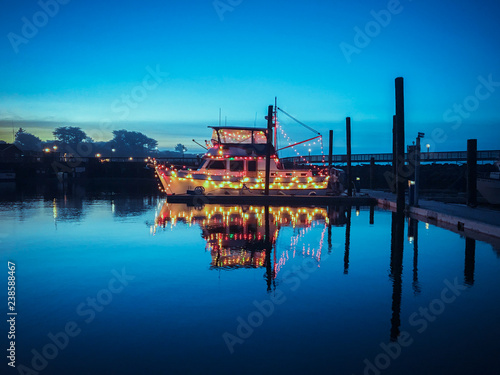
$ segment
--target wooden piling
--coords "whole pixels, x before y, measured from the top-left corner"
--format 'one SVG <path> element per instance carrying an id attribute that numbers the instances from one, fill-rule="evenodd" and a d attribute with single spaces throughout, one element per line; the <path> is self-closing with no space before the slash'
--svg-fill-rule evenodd
<path id="1" fill-rule="evenodd" d="M 404 175 L 403 175 L 405 163 L 405 141 L 404 126 L 405 122 L 404 115 L 404 82 L 402 77 L 398 77 L 395 81 L 396 103 L 396 192 L 397 212 L 403 212 L 405 208 L 405 198 L 406 180 Z"/>
<path id="2" fill-rule="evenodd" d="M 346 121 L 346 130 L 347 162 L 346 173 L 348 188 L 348 197 L 352 196 L 352 186 L 351 165 L 351 118 L 347 116 Z"/>
<path id="3" fill-rule="evenodd" d="M 270 173 L 270 161 L 271 157 L 272 139 L 273 116 L 273 107 L 271 104 L 268 108 L 267 123 L 267 139 L 266 152 L 265 175 L 265 195 L 269 195 Z"/>
<path id="4" fill-rule="evenodd" d="M 414 194 L 414 204 L 417 208 L 418 206 L 419 195 L 420 181 L 420 163 L 421 143 L 420 141 L 421 139 L 419 135 L 416 140 L 415 159 L 415 177 Z"/>
<path id="5" fill-rule="evenodd" d="M 477 139 L 469 139 L 467 142 L 467 205 L 471 207 L 477 207 Z"/>
<path id="6" fill-rule="evenodd" d="M 393 143 L 392 148 L 393 152 L 392 159 L 392 174 L 394 183 L 390 186 L 392 193 L 396 193 L 396 186 L 397 166 L 397 156 L 396 143 L 397 145 L 396 138 L 396 129 L 397 125 L 396 116 L 395 114 L 393 117 L 393 131 L 392 129 L 393 135 Z"/>
<path id="7" fill-rule="evenodd" d="M 375 158 L 373 157 L 372 156 L 370 160 L 369 181 L 369 185 L 370 189 L 373 189 L 374 182 L 375 168 Z"/>
<path id="8" fill-rule="evenodd" d="M 328 165 L 329 170 L 332 166 L 333 147 L 333 130 L 330 130 L 329 133 L 329 147 L 328 164 Z"/>

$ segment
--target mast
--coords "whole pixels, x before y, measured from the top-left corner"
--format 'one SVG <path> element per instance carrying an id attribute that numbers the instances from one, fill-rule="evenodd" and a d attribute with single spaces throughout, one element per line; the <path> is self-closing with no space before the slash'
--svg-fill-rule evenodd
<path id="1" fill-rule="evenodd" d="M 276 151 L 278 149 L 277 140 L 277 102 L 277 97 L 275 97 L 274 115 L 274 147 Z"/>

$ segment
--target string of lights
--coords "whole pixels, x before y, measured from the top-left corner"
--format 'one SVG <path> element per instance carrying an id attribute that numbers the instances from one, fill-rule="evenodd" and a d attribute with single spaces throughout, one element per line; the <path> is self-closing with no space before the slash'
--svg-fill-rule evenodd
<path id="1" fill-rule="evenodd" d="M 312 167 L 317 170 L 323 170 L 324 168 L 319 167 L 315 165 L 306 159 L 293 145 L 296 142 L 293 142 L 280 125 L 279 129 L 281 133 L 281 134 L 288 143 L 288 144 L 302 161 L 307 165 Z M 322 136 L 320 136 L 318 142 L 319 143 L 321 147 L 322 163 L 322 167 L 326 166 L 323 144 Z M 308 144 L 304 144 L 304 147 L 308 145 L 310 146 L 312 144 L 310 143 Z M 312 142 L 313 145 L 316 145 L 316 140 Z"/>

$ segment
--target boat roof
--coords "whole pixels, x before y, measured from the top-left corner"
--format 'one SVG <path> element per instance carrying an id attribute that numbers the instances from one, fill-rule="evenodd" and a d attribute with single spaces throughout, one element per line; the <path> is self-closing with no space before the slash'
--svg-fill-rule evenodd
<path id="1" fill-rule="evenodd" d="M 218 131 L 221 130 L 227 129 L 230 130 L 240 130 L 259 131 L 267 131 L 267 128 L 246 127 L 229 126 L 208 126 L 208 128 L 211 128 Z"/>

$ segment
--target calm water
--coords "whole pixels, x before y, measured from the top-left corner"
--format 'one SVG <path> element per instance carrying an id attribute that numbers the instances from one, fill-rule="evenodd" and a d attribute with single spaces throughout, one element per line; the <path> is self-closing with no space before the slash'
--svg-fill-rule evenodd
<path id="1" fill-rule="evenodd" d="M 66 195 L 60 193 L 37 195 L 4 194 L 0 204 L 0 241 L 4 276 L 7 280 L 7 260 L 16 263 L 16 364 L 41 370 L 42 374 L 373 374 L 499 374 L 500 253 L 487 243 L 466 239 L 454 233 L 421 222 L 400 220 L 390 212 L 365 208 L 292 208 L 237 206 L 204 206 L 168 205 L 153 195 L 74 192 Z M 4 356 L 1 373 L 18 373 L 7 366 Z"/>

